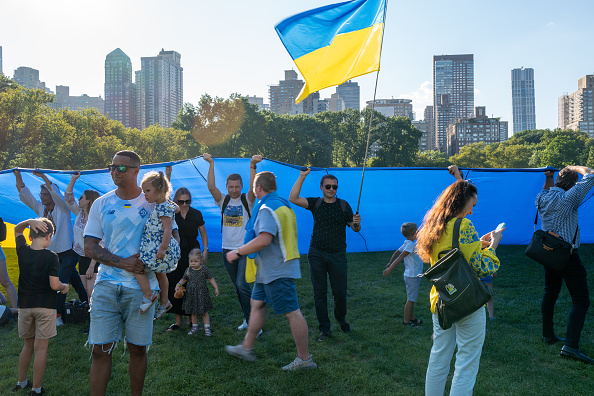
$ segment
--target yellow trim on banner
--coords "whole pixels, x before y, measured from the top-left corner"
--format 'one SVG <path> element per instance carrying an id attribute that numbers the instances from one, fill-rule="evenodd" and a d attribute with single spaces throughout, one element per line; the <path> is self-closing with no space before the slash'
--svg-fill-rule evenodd
<path id="1" fill-rule="evenodd" d="M 318 49 L 295 60 L 297 66 L 306 82 L 296 101 L 298 103 L 312 93 L 331 86 L 338 85 L 352 78 L 379 70 L 383 26 L 383 22 L 354 32 L 337 35 L 329 46 Z"/>
<path id="2" fill-rule="evenodd" d="M 15 225 L 5 222 L 5 223 L 7 227 L 7 239 L 4 241 L 0 242 L 1 246 L 4 248 L 16 248 L 14 229 Z M 25 239 L 28 241 L 29 239 L 29 229 L 27 228 L 24 232 Z"/>

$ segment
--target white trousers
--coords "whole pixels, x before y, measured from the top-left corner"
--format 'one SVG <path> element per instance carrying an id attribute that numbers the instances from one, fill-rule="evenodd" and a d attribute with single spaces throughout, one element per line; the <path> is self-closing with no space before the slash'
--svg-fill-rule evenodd
<path id="1" fill-rule="evenodd" d="M 456 323 L 450 328 L 444 331 L 439 325 L 437 314 L 432 315 L 434 335 L 434 341 L 428 365 L 426 376 L 425 395 L 430 396 L 443 396 L 453 354 L 457 345 L 458 348 L 456 354 L 455 369 L 450 392 L 451 396 L 471 396 L 478 372 L 481 354 L 485 338 L 486 322 L 485 308 L 480 308 L 472 314 Z"/>

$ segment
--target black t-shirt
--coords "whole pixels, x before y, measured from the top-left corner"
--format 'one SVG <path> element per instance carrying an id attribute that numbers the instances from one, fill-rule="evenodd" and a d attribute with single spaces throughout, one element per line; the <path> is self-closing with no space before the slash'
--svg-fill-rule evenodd
<path id="1" fill-rule="evenodd" d="M 49 276 L 53 276 L 58 277 L 59 265 L 59 259 L 56 253 L 46 249 L 40 250 L 34 250 L 27 244 L 24 236 L 21 235 L 16 238 L 16 249 L 20 273 L 18 283 L 18 296 L 19 308 L 44 308 L 55 309 L 57 302 L 57 292 L 51 289 L 49 280 Z"/>
<path id="2" fill-rule="evenodd" d="M 307 197 L 308 205 L 307 210 L 311 211 L 314 219 L 314 225 L 310 245 L 315 248 L 329 253 L 346 251 L 346 228 L 353 219 L 353 213 L 349 204 L 345 200 L 346 208 L 346 213 L 343 213 L 341 205 L 338 199 L 332 203 L 328 203 L 323 200 L 317 210 L 314 213 L 314 207 L 319 198 L 315 197 Z"/>
<path id="3" fill-rule="evenodd" d="M 180 238 L 180 246 L 183 256 L 187 255 L 189 251 L 195 248 L 200 248 L 200 244 L 197 239 L 199 232 L 198 228 L 204 225 L 205 223 L 201 212 L 194 208 L 190 207 L 185 219 L 178 213 L 175 214 L 175 220 L 177 225 Z"/>

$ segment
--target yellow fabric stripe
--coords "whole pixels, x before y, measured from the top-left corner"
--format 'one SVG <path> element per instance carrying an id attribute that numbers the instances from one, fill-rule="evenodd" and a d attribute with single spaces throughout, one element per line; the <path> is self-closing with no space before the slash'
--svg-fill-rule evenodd
<path id="1" fill-rule="evenodd" d="M 298 249 L 297 227 L 295 214 L 292 209 L 286 206 L 280 206 L 275 212 L 279 219 L 281 224 L 281 247 L 285 252 L 285 261 L 300 257 Z"/>
<path id="2" fill-rule="evenodd" d="M 4 241 L 0 242 L 3 248 L 16 248 L 14 229 L 15 225 L 5 222 L 5 223 L 7 227 L 7 239 Z M 29 230 L 28 228 L 24 230 L 23 235 L 24 235 L 26 240 L 28 241 L 29 235 Z"/>
<path id="3" fill-rule="evenodd" d="M 330 46 L 319 49 L 294 60 L 306 82 L 296 102 L 298 103 L 304 99 L 310 94 L 324 88 L 340 84 L 354 77 L 369 73 L 379 69 L 383 23 L 358 31 L 337 35 Z"/>

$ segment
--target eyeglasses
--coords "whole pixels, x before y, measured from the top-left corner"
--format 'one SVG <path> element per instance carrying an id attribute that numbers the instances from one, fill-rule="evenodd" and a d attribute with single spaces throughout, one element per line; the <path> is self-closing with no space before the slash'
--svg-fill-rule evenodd
<path id="1" fill-rule="evenodd" d="M 107 169 L 108 168 L 110 172 L 114 172 L 116 170 L 120 173 L 124 173 L 126 172 L 128 168 L 137 168 L 137 166 L 119 165 L 115 165 L 111 164 L 113 165 L 108 165 Z"/>
<path id="2" fill-rule="evenodd" d="M 39 193 L 40 198 L 41 197 L 50 196 L 52 195 L 49 193 Z"/>
<path id="3" fill-rule="evenodd" d="M 328 190 L 332 189 L 336 190 L 338 189 L 338 185 L 327 184 L 323 186 Z"/>
<path id="4" fill-rule="evenodd" d="M 185 205 L 185 204 L 189 205 L 191 204 L 191 200 L 178 200 L 176 201 L 178 205 Z"/>

